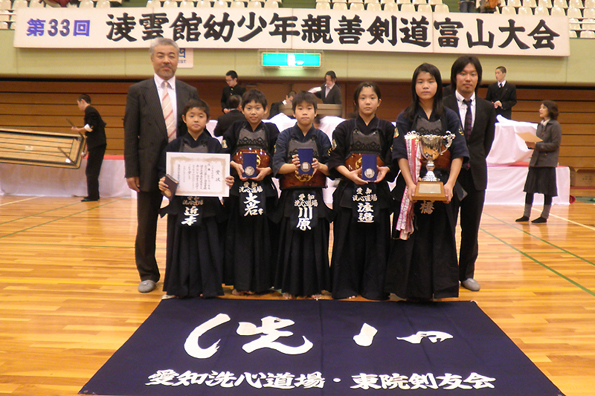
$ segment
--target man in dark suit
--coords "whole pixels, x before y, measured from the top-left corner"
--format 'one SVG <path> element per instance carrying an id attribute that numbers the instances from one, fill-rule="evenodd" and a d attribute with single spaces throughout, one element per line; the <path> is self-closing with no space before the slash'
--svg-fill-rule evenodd
<path id="1" fill-rule="evenodd" d="M 514 84 L 506 81 L 506 68 L 503 66 L 498 66 L 495 71 L 495 76 L 497 81 L 489 86 L 487 91 L 486 100 L 492 102 L 497 115 L 501 115 L 507 119 L 511 119 L 512 107 L 517 104 L 516 88 Z"/>
<path id="2" fill-rule="evenodd" d="M 487 166 L 486 159 L 493 143 L 495 132 L 495 110 L 491 103 L 481 98 L 476 94 L 477 88 L 481 82 L 482 68 L 476 56 L 462 56 L 453 63 L 451 70 L 451 84 L 455 84 L 456 89 L 454 93 L 444 98 L 444 105 L 457 113 L 460 117 L 470 155 L 468 164 L 464 165 L 460 172 L 457 180 L 460 186 L 465 190 L 466 194 L 455 194 L 452 206 L 456 220 L 460 208 L 461 224 L 461 239 L 459 265 L 459 276 L 462 286 L 472 291 L 479 291 L 480 285 L 474 278 L 475 263 L 478 256 L 478 235 L 487 184 Z"/>
<path id="3" fill-rule="evenodd" d="M 172 39 L 158 38 L 151 44 L 150 57 L 155 73 L 153 77 L 133 85 L 129 88 L 124 119 L 125 141 L 124 153 L 125 161 L 125 175 L 129 188 L 137 192 L 137 213 L 138 223 L 135 247 L 135 258 L 141 281 L 138 288 L 139 292 L 144 293 L 152 291 L 161 277 L 155 257 L 155 247 L 158 213 L 162 199 L 158 186 L 157 167 L 161 153 L 168 142 L 187 133 L 187 128 L 180 115 L 188 99 L 199 99 L 196 88 L 175 79 L 178 61 L 179 47 Z"/>
<path id="4" fill-rule="evenodd" d="M 245 120 L 245 117 L 242 111 L 240 106 L 241 102 L 241 97 L 238 95 L 232 95 L 228 102 L 228 105 L 232 110 L 227 113 L 222 115 L 218 117 L 217 124 L 214 130 L 214 135 L 218 137 L 223 135 L 232 124 L 236 121 L 241 120 Z"/>
<path id="5" fill-rule="evenodd" d="M 318 98 L 322 99 L 323 104 L 342 104 L 341 97 L 341 93 L 339 88 L 336 84 L 337 77 L 334 71 L 328 71 L 325 75 L 325 85 L 321 86 L 319 91 L 313 92 Z"/>
<path id="6" fill-rule="evenodd" d="M 72 126 L 73 131 L 79 133 L 85 133 L 88 154 L 86 170 L 85 170 L 87 181 L 87 196 L 81 200 L 84 202 L 97 201 L 100 199 L 99 188 L 99 176 L 106 149 L 106 144 L 105 123 L 96 109 L 91 106 L 91 99 L 89 95 L 85 94 L 81 94 L 77 101 L 78 108 L 85 113 L 84 120 L 84 126 L 80 128 Z"/>

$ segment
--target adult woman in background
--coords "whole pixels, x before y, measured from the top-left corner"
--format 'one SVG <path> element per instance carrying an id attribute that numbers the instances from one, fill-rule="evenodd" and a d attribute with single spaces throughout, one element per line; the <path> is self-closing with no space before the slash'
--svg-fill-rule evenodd
<path id="1" fill-rule="evenodd" d="M 531 222 L 534 223 L 546 223 L 549 216 L 553 197 L 557 195 L 556 173 L 555 171 L 558 161 L 562 132 L 561 127 L 557 120 L 559 112 L 556 103 L 550 100 L 544 100 L 539 109 L 539 114 L 542 121 L 538 124 L 536 134 L 543 141 L 537 142 L 526 142 L 527 147 L 534 150 L 530 162 L 526 181 L 523 192 L 526 192 L 525 206 L 523 216 L 515 221 L 518 222 L 525 222 L 529 220 L 534 194 L 537 193 L 544 194 L 544 204 L 541 216 Z"/>

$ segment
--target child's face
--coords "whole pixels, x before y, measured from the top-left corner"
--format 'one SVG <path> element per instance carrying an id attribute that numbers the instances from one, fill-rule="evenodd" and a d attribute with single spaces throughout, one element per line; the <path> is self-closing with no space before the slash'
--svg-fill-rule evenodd
<path id="1" fill-rule="evenodd" d="M 433 100 L 434 97 L 437 91 L 437 82 L 435 78 L 430 73 L 422 71 L 418 74 L 416 82 L 416 92 L 420 100 Z"/>
<path id="2" fill-rule="evenodd" d="M 262 106 L 263 105 L 254 101 L 251 101 L 245 105 L 242 111 L 245 117 L 249 123 L 253 126 L 257 126 L 261 121 L 263 119 L 266 112 L 266 108 Z"/>
<path id="3" fill-rule="evenodd" d="M 183 117 L 183 121 L 187 124 L 188 130 L 196 134 L 202 133 L 202 132 L 206 126 L 208 119 L 207 115 L 202 109 L 198 108 L 190 108 L 187 112 Z"/>
<path id="4" fill-rule="evenodd" d="M 359 95 L 358 100 L 358 110 L 361 115 L 370 116 L 374 116 L 381 102 L 376 93 L 372 87 L 363 87 Z"/>
<path id="5" fill-rule="evenodd" d="M 296 118 L 298 125 L 306 127 L 311 126 L 317 114 L 313 104 L 312 104 L 305 101 L 297 104 L 294 111 L 294 117 Z"/>

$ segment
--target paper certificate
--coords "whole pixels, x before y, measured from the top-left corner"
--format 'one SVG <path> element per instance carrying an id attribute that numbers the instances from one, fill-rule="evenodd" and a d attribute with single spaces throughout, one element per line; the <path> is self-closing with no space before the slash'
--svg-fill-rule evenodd
<path id="1" fill-rule="evenodd" d="M 225 182 L 225 177 L 230 175 L 230 158 L 229 154 L 198 153 L 178 152 L 168 152 L 166 155 L 166 173 L 178 180 L 178 184 L 176 195 L 185 196 L 216 197 L 229 197 L 229 189 Z"/>

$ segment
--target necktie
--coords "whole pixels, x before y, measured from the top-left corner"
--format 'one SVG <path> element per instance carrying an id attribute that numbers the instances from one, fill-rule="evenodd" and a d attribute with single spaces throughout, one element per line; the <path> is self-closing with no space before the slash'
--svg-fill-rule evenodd
<path id="1" fill-rule="evenodd" d="M 467 110 L 465 115 L 464 126 L 464 133 L 467 141 L 469 141 L 469 139 L 471 134 L 472 126 L 472 112 L 471 103 L 472 103 L 471 99 L 467 100 L 463 100 L 463 103 L 465 103 L 467 107 Z"/>
<path id="2" fill-rule="evenodd" d="M 163 114 L 167 130 L 168 142 L 170 142 L 176 138 L 176 133 L 175 120 L 171 103 L 171 99 L 168 92 L 168 87 L 169 85 L 167 81 L 163 81 L 163 89 L 162 106 Z"/>
<path id="3" fill-rule="evenodd" d="M 500 88 L 502 88 L 502 84 L 500 81 L 498 84 L 499 89 Z"/>

